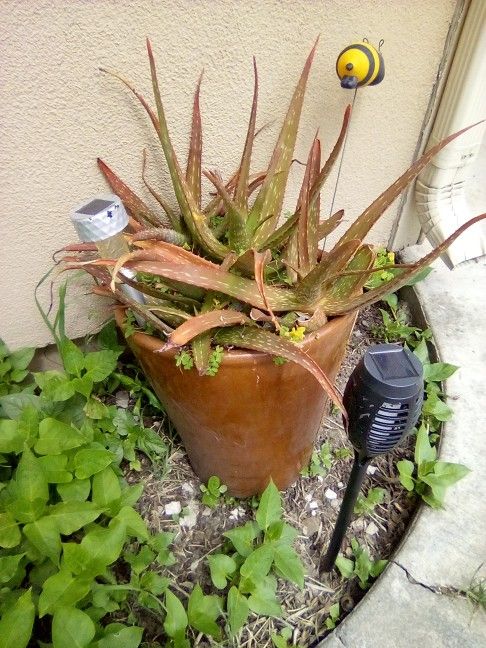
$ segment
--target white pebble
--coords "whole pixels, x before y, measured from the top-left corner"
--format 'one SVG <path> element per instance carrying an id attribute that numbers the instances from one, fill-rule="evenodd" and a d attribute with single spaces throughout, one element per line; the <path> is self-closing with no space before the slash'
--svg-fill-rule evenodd
<path id="1" fill-rule="evenodd" d="M 174 515 L 178 515 L 181 512 L 182 508 L 181 503 L 178 501 L 173 501 L 165 505 L 165 514 L 168 516 Z"/>
<path id="2" fill-rule="evenodd" d="M 314 493 L 307 493 L 304 495 L 304 499 L 306 502 L 310 502 L 312 500 L 313 494 Z"/>
<path id="3" fill-rule="evenodd" d="M 188 504 L 185 510 L 185 514 L 180 518 L 179 522 L 180 526 L 188 529 L 192 528 L 196 525 L 198 514 L 198 503 L 192 500 Z"/>
<path id="4" fill-rule="evenodd" d="M 184 482 L 181 487 L 182 491 L 189 495 L 192 495 L 194 492 L 194 488 L 191 483 L 185 482 Z"/>
<path id="5" fill-rule="evenodd" d="M 309 508 L 312 510 L 314 510 L 318 508 L 319 506 L 318 502 L 314 500 L 309 503 Z"/>
<path id="6" fill-rule="evenodd" d="M 375 535 L 379 530 L 377 526 L 374 522 L 370 522 L 367 527 L 365 531 L 365 533 L 371 536 Z"/>
<path id="7" fill-rule="evenodd" d="M 378 470 L 377 467 L 370 465 L 367 468 L 367 474 L 372 475 L 374 475 L 377 470 Z"/>
<path id="8" fill-rule="evenodd" d="M 344 487 L 344 483 L 341 481 L 339 481 L 337 485 L 339 488 L 343 488 Z"/>
<path id="9" fill-rule="evenodd" d="M 128 407 L 129 401 L 129 393 L 126 391 L 118 391 L 115 396 L 115 399 L 117 407 L 118 407 L 126 409 Z"/>
<path id="10" fill-rule="evenodd" d="M 319 483 L 323 483 L 324 479 L 323 477 L 319 475 L 318 477 L 317 475 L 317 480 Z"/>
<path id="11" fill-rule="evenodd" d="M 331 500 L 335 500 L 337 497 L 337 493 L 331 489 L 328 488 L 325 492 L 324 494 L 327 499 Z"/>

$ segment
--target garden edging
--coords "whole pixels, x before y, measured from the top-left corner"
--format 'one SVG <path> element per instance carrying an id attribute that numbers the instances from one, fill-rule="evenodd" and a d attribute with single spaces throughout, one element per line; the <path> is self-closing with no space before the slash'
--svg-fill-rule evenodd
<path id="1" fill-rule="evenodd" d="M 485 576 L 486 501 L 484 483 L 486 468 L 486 455 L 483 442 L 486 416 L 481 394 L 486 378 L 486 350 L 480 334 L 486 332 L 486 300 L 483 288 L 486 283 L 486 258 L 449 271 L 440 260 L 433 265 L 435 271 L 405 296 L 419 324 L 424 323 L 432 329 L 437 353 L 442 360 L 458 365 L 461 369 L 446 381 L 445 394 L 454 411 L 454 418 L 443 427 L 440 451 L 441 460 L 464 463 L 472 472 L 448 490 L 445 500 L 445 509 L 438 510 L 422 505 L 401 544 L 386 570 L 357 607 L 328 637 L 318 644 L 318 648 L 405 648 L 421 645 L 425 648 L 481 648 L 486 634 L 486 616 L 483 611 L 474 609 L 464 594 L 473 579 Z M 415 262 L 428 251 L 425 246 L 412 246 L 402 253 L 403 263 Z"/>

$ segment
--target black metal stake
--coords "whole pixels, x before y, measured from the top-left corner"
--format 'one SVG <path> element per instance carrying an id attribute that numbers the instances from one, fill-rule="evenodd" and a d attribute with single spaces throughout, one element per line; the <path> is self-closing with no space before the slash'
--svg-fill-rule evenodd
<path id="1" fill-rule="evenodd" d="M 327 572 L 332 570 L 353 513 L 355 503 L 360 492 L 361 486 L 366 475 L 367 468 L 372 458 L 360 458 L 356 451 L 354 461 L 345 493 L 328 549 L 321 561 L 320 570 Z"/>

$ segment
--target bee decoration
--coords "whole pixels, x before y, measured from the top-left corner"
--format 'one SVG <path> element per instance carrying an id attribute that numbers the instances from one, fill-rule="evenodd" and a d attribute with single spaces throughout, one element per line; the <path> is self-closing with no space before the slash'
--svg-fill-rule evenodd
<path id="1" fill-rule="evenodd" d="M 383 80 L 385 72 L 384 62 L 383 57 L 380 51 L 384 41 L 380 39 L 378 49 L 369 43 L 366 38 L 362 42 L 354 43 L 342 50 L 337 59 L 336 64 L 336 71 L 338 76 L 341 81 L 341 87 L 348 89 L 353 89 L 370 85 L 377 85 Z"/>

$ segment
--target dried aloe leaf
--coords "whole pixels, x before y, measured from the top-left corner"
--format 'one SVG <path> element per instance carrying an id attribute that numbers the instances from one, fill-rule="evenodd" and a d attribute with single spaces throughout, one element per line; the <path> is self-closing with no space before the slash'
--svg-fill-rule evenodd
<path id="1" fill-rule="evenodd" d="M 216 309 L 190 318 L 182 324 L 170 335 L 168 343 L 164 349 L 173 346 L 181 346 L 186 344 L 200 334 L 215 328 L 234 326 L 236 324 L 252 324 L 251 320 L 242 312 L 230 309 Z"/>

